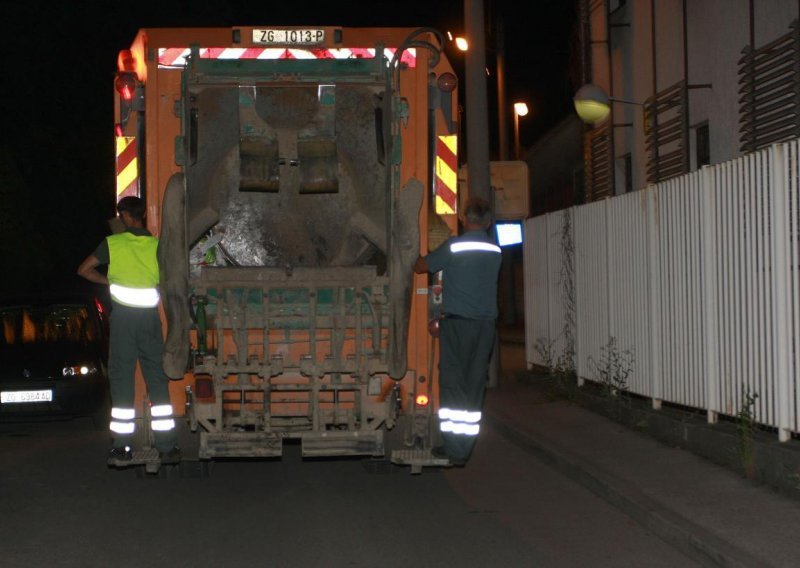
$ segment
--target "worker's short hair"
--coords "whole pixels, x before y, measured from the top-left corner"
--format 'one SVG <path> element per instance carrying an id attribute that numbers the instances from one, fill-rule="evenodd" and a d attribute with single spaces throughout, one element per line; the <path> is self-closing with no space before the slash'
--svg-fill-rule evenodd
<path id="1" fill-rule="evenodd" d="M 138 221 L 143 221 L 145 214 L 145 206 L 144 202 L 141 198 L 134 196 L 128 196 L 121 199 L 117 204 L 117 210 L 120 214 L 124 211 L 128 213 L 132 218 Z"/>
<path id="2" fill-rule="evenodd" d="M 488 201 L 482 198 L 472 197 L 467 200 L 464 210 L 464 216 L 469 223 L 479 225 L 483 227 L 488 227 L 491 225 L 493 218 L 491 207 Z"/>

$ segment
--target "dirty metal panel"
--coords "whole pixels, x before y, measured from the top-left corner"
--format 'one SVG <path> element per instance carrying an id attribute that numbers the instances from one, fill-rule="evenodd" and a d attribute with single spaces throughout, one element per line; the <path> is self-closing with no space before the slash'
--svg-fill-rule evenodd
<path id="1" fill-rule="evenodd" d="M 200 436 L 200 444 L 199 455 L 201 459 L 234 457 L 253 457 L 257 458 L 268 457 L 277 457 L 282 455 L 282 438 L 277 435 L 260 432 L 234 432 L 214 433 L 202 432 Z"/>
<path id="2" fill-rule="evenodd" d="M 400 465 L 408 465 L 413 468 L 430 467 L 445 467 L 449 465 L 449 460 L 442 458 L 437 458 L 433 456 L 430 450 L 410 449 L 404 449 L 400 450 L 393 450 L 391 454 L 391 462 Z"/>
<path id="3" fill-rule="evenodd" d="M 204 267 L 201 274 L 200 285 L 224 284 L 232 287 L 238 284 L 245 285 L 264 282 L 269 283 L 281 283 L 289 286 L 294 283 L 298 286 L 308 287 L 341 286 L 368 286 L 374 281 L 383 283 L 387 280 L 382 277 L 377 277 L 375 266 L 361 266 L 359 267 L 336 267 L 320 269 L 296 267 L 288 271 L 284 268 L 254 267 L 240 268 L 226 267 Z"/>
<path id="4" fill-rule="evenodd" d="M 190 246 L 209 229 L 222 236 L 219 246 L 232 265 L 309 267 L 358 265 L 376 254 L 386 254 L 386 170 L 379 162 L 376 138 L 375 111 L 380 102 L 381 88 L 344 85 L 333 86 L 322 84 L 287 87 L 257 85 L 253 87 L 196 85 L 192 87 L 193 104 L 188 117 L 190 136 L 197 146 L 197 156 L 187 167 Z"/>
<path id="5" fill-rule="evenodd" d="M 384 453 L 383 430 L 373 431 L 340 431 L 310 432 L 302 434 L 302 455 L 306 457 L 345 456 L 368 455 L 381 457 Z"/>

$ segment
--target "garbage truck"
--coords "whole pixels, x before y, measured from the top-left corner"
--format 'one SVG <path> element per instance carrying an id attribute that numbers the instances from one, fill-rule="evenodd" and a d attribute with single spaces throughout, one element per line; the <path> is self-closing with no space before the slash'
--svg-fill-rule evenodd
<path id="1" fill-rule="evenodd" d="M 441 33 L 431 28 L 243 27 L 226 28 L 140 29 L 130 48 L 119 52 L 115 80 L 116 198 L 137 194 L 146 201 L 148 229 L 159 238 L 161 307 L 166 330 L 164 368 L 170 379 L 175 415 L 184 417 L 197 444 L 198 459 L 280 457 L 286 440 L 298 442 L 303 456 L 368 456 L 410 466 L 412 473 L 440 464 L 430 453 L 436 434 L 437 387 L 436 340 L 427 330 L 440 300 L 440 285 L 412 272 L 414 259 L 457 230 L 458 80 L 444 54 Z"/>

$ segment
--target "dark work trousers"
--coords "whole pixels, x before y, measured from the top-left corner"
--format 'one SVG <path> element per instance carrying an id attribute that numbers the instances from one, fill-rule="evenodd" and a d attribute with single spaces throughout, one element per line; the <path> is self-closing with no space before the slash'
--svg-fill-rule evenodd
<path id="1" fill-rule="evenodd" d="M 169 380 L 162 368 L 163 341 L 161 319 L 157 308 L 134 308 L 114 303 L 110 319 L 109 380 L 113 407 L 134 409 L 135 391 L 135 372 L 137 360 L 139 361 L 150 401 L 153 406 L 170 404 L 169 387 Z M 168 431 L 155 432 L 155 446 L 160 451 L 167 451 L 176 445 L 176 432 L 174 428 Z M 134 435 L 113 433 L 113 447 L 132 445 Z"/>
<path id="2" fill-rule="evenodd" d="M 440 323 L 440 341 L 441 349 L 439 369 L 440 408 L 466 412 L 473 416 L 482 409 L 488 375 L 488 367 L 494 344 L 496 329 L 495 320 L 480 320 L 445 318 Z M 442 431 L 443 449 L 451 459 L 461 461 L 469 459 L 477 437 L 477 432 L 459 433 Z"/>

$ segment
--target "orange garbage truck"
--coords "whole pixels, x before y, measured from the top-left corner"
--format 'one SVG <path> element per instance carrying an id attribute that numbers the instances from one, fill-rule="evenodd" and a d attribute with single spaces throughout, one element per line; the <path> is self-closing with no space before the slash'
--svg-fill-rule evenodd
<path id="1" fill-rule="evenodd" d="M 201 459 L 280 457 L 285 440 L 298 440 L 304 456 L 371 456 L 410 466 L 413 473 L 429 465 L 442 465 L 430 453 L 436 433 L 437 381 L 435 340 L 427 330 L 439 296 L 426 275 L 414 275 L 411 267 L 420 252 L 456 229 L 457 78 L 443 53 L 442 36 L 431 28 L 246 27 L 140 30 L 130 48 L 120 52 L 115 80 L 115 112 L 117 199 L 136 194 L 146 201 L 148 229 L 160 238 L 161 294 L 166 331 L 164 369 L 171 379 L 176 414 L 185 417 Z"/>

